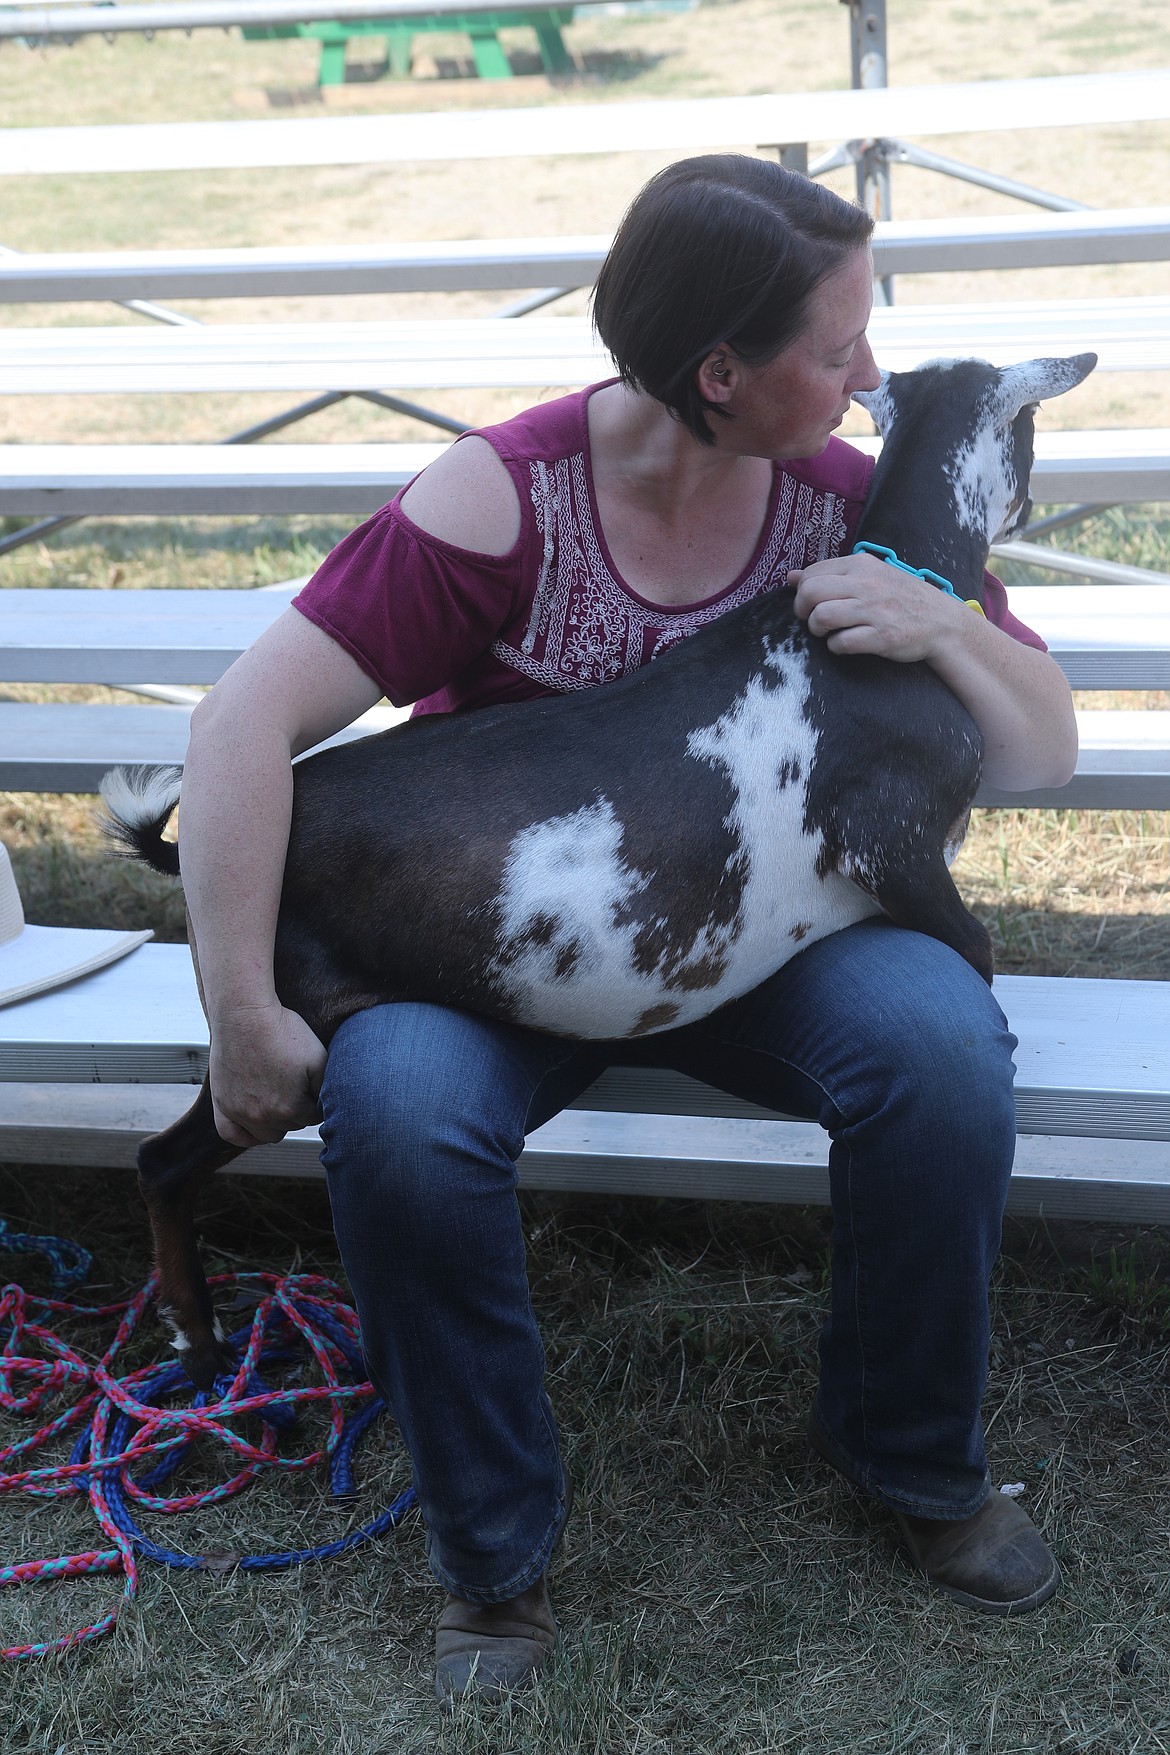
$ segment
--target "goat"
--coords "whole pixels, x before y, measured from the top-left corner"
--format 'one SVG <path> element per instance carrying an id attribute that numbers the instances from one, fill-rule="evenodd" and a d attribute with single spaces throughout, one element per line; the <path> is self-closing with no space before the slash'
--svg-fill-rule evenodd
<path id="1" fill-rule="evenodd" d="M 301 1014 L 325 1044 L 349 1014 L 389 1000 L 431 1000 L 575 1038 L 630 1038 L 680 1027 L 754 988 L 805 945 L 877 912 L 949 944 L 991 982 L 990 938 L 962 903 L 947 868 L 963 837 L 981 770 L 982 738 L 964 707 L 927 665 L 834 654 L 794 616 L 792 589 L 783 586 L 726 613 L 643 668 L 601 688 L 458 716 L 429 716 L 299 760 L 275 951 L 276 988 L 283 1005 Z M 945 574 L 961 597 L 979 602 L 989 544 L 1025 520 L 1036 402 L 1079 384 L 1097 361 L 1092 354 L 996 369 L 977 360 L 936 362 L 859 396 L 885 437 L 858 535 Z M 204 1179 L 239 1153 L 216 1135 L 207 1081 L 190 1112 L 139 1148 L 139 1177 L 154 1235 L 162 1307 L 191 1380 L 208 1389 L 228 1362 L 194 1241 L 194 1198 Z M 126 853 L 176 875 L 180 853 L 160 836 L 178 796 L 178 768 L 113 770 L 102 787 L 112 835 Z"/>

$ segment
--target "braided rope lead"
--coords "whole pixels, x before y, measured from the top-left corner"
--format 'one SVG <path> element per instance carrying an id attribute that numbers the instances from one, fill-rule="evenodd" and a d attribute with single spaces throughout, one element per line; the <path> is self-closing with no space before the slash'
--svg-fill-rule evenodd
<path id="1" fill-rule="evenodd" d="M 7 1222 L 0 1218 L 0 1251 L 39 1254 L 48 1261 L 54 1291 L 63 1292 L 84 1282 L 92 1268 L 92 1257 L 83 1247 L 69 1240 L 46 1236 L 13 1232 Z"/>
<path id="2" fill-rule="evenodd" d="M 0 1450 L 0 1470 L 31 1456 L 65 1433 L 79 1427 L 68 1461 L 0 1473 L 0 1493 L 21 1492 L 40 1497 L 85 1496 L 109 1547 L 0 1567 L 0 1587 L 99 1574 L 122 1574 L 121 1601 L 94 1622 L 54 1639 L 0 1649 L 0 1658 L 25 1659 L 67 1651 L 107 1634 L 138 1591 L 138 1555 L 178 1569 L 220 1571 L 226 1557 L 192 1555 L 154 1543 L 137 1524 L 129 1504 L 164 1514 L 187 1512 L 237 1496 L 266 1470 L 302 1471 L 327 1463 L 334 1500 L 354 1499 L 353 1457 L 357 1445 L 385 1408 L 364 1374 L 356 1314 L 334 1282 L 316 1275 L 221 1274 L 210 1283 L 260 1296 L 250 1323 L 230 1338 L 237 1370 L 216 1384 L 213 1398 L 199 1392 L 188 1407 L 176 1403 L 192 1393 L 180 1366 L 171 1362 L 114 1375 L 114 1361 L 135 1332 L 157 1288 L 153 1279 L 130 1301 L 94 1307 L 34 1296 L 15 1283 L 0 1288 L 0 1412 L 23 1416 L 40 1414 L 53 1398 L 76 1398 L 36 1431 Z M 416 1501 L 408 1488 L 380 1515 L 339 1539 L 304 1549 L 227 1558 L 226 1564 L 257 1571 L 285 1568 L 346 1552 L 395 1528 Z M 0 1220 L 0 1248 L 40 1254 L 48 1261 L 54 1291 L 61 1292 L 84 1281 L 91 1263 L 87 1252 L 67 1240 L 14 1233 Z M 235 1472 L 216 1485 L 168 1497 L 158 1492 L 189 1460 L 197 1438 L 212 1439 L 226 1448 Z M 38 1318 L 50 1314 L 89 1319 L 120 1318 L 113 1340 L 96 1363 L 88 1362 Z M 302 1456 L 282 1455 L 278 1447 L 296 1425 L 298 1409 L 321 1401 L 330 1409 L 325 1445 Z M 271 1389 L 264 1375 L 300 1364 L 307 1349 L 323 1381 L 306 1387 Z M 258 1445 L 243 1437 L 232 1425 L 247 1413 L 258 1416 L 263 1430 Z M 136 1477 L 131 1468 L 151 1465 Z"/>

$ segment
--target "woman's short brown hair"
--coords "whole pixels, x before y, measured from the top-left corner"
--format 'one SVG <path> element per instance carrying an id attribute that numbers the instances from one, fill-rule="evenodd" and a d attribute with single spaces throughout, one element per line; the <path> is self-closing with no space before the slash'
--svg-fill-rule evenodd
<path id="1" fill-rule="evenodd" d="M 738 154 L 717 154 L 678 161 L 654 176 L 629 206 L 601 270 L 593 296 L 594 325 L 626 384 L 659 400 L 705 445 L 715 441 L 706 416 L 726 413 L 703 397 L 696 384 L 696 371 L 713 348 L 724 342 L 749 365 L 767 362 L 789 344 L 807 324 L 809 302 L 817 286 L 870 238 L 874 223 L 864 211 L 816 183 L 769 160 Z"/>

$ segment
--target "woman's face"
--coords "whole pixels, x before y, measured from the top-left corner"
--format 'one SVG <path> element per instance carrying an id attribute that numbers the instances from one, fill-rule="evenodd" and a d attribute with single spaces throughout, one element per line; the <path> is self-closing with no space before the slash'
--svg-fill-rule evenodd
<path id="1" fill-rule="evenodd" d="M 807 328 L 772 361 L 754 367 L 738 360 L 728 348 L 721 363 L 730 373 L 723 402 L 734 418 L 729 422 L 711 420 L 719 449 L 777 460 L 815 456 L 821 452 L 848 409 L 854 391 L 876 388 L 881 381 L 865 333 L 872 304 L 872 262 L 868 249 L 859 249 L 813 293 Z"/>

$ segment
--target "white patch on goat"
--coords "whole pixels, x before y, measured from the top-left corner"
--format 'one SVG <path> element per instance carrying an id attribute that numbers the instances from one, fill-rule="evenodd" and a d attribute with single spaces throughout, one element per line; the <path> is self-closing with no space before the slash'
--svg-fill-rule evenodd
<path id="1" fill-rule="evenodd" d="M 179 1322 L 174 1308 L 160 1306 L 159 1315 L 166 1321 L 173 1331 L 171 1343 L 172 1348 L 180 1353 L 190 1350 L 191 1341 Z M 222 1343 L 226 1342 L 226 1336 L 218 1316 L 213 1318 L 212 1329 L 216 1341 Z"/>
<path id="2" fill-rule="evenodd" d="M 705 920 L 684 955 L 672 954 L 668 967 L 638 968 L 635 959 L 638 935 L 650 924 L 629 907 L 654 876 L 631 867 L 622 857 L 623 825 L 605 797 L 575 812 L 532 825 L 513 839 L 497 904 L 502 929 L 492 974 L 517 1020 L 531 1027 L 587 1038 L 628 1036 L 682 1026 L 755 987 L 804 945 L 881 910 L 844 877 L 815 872 L 822 837 L 803 828 L 808 779 L 816 754 L 816 735 L 802 713 L 809 683 L 804 656 L 777 650 L 765 659 L 784 679 L 778 686 L 754 675 L 724 715 L 687 736 L 686 756 L 726 771 L 735 800 L 725 823 L 737 844 L 724 869 L 730 880 L 744 876 L 739 908 L 731 921 Z M 680 832 L 702 834 L 702 826 L 687 824 L 685 765 L 680 772 Z M 714 981 L 688 989 L 678 975 L 706 966 L 716 972 Z"/>
<path id="3" fill-rule="evenodd" d="M 873 390 L 853 393 L 852 400 L 866 409 L 881 434 L 888 436 L 897 413 L 897 403 L 891 392 L 887 381 L 883 379 L 883 383 Z"/>
<path id="4" fill-rule="evenodd" d="M 1003 517 L 1014 502 L 1018 489 L 1012 464 L 1012 432 L 1010 426 L 1000 429 L 989 419 L 956 447 L 953 458 L 946 464 L 944 473 L 951 484 L 958 523 L 986 542 L 995 536 Z M 993 506 L 1001 509 L 992 526 L 991 510 Z"/>

